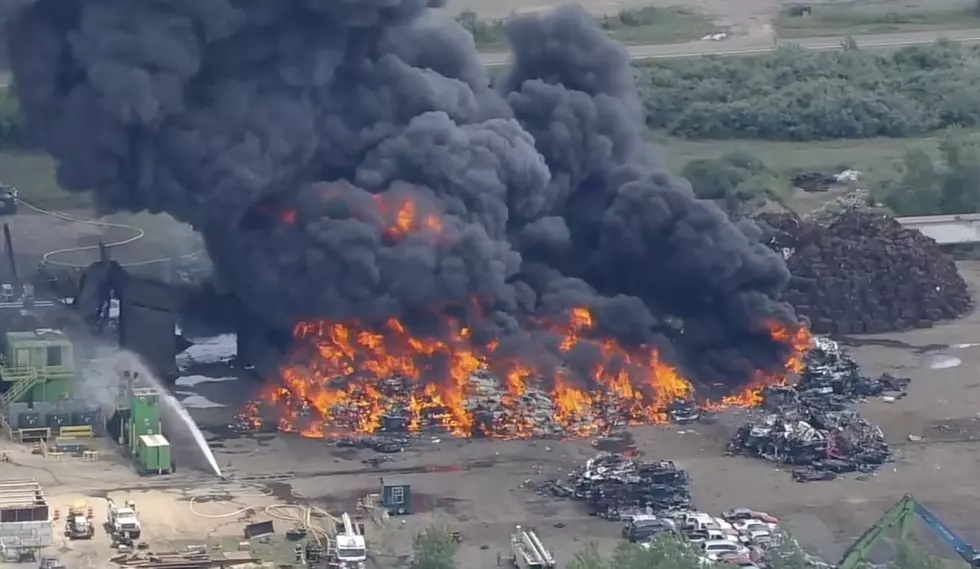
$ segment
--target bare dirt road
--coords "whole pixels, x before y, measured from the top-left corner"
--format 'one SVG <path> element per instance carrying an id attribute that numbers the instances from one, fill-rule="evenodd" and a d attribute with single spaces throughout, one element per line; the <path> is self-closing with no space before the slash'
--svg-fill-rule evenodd
<path id="1" fill-rule="evenodd" d="M 750 36 L 737 36 L 721 41 L 702 40 L 677 44 L 651 45 L 631 45 L 625 46 L 632 60 L 646 60 L 710 56 L 745 56 L 758 55 L 773 52 L 777 47 L 791 45 L 812 51 L 834 51 L 842 49 L 844 38 L 840 36 L 803 38 L 774 42 L 771 37 L 767 39 Z M 908 46 L 929 44 L 941 39 L 947 39 L 965 44 L 980 44 L 980 29 L 896 33 L 853 36 L 853 40 L 863 49 L 894 49 Z M 485 53 L 480 55 L 486 66 L 497 66 L 506 65 L 510 59 L 510 53 Z"/>

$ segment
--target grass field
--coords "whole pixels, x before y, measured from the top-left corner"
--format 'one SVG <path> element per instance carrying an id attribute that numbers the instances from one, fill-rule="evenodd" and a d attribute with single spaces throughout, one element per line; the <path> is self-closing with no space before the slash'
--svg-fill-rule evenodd
<path id="1" fill-rule="evenodd" d="M 91 203 L 88 195 L 69 193 L 58 186 L 55 176 L 55 166 L 53 160 L 46 155 L 0 152 L 0 182 L 15 186 L 21 198 L 41 208 L 63 210 L 88 207 Z"/>
<path id="2" fill-rule="evenodd" d="M 965 2 L 938 2 L 931 4 L 877 0 L 870 2 L 861 1 L 835 2 L 831 4 L 812 4 L 812 14 L 794 17 L 787 8 L 777 18 L 775 24 L 777 35 L 783 38 L 815 37 L 963 29 L 980 27 L 980 20 L 973 4 Z"/>
<path id="3" fill-rule="evenodd" d="M 909 150 L 919 148 L 938 158 L 940 143 L 947 138 L 964 139 L 980 142 L 980 130 L 939 132 L 922 138 L 891 139 L 840 140 L 802 143 L 747 140 L 693 141 L 653 135 L 652 139 L 661 146 L 667 157 L 668 165 L 676 173 L 690 160 L 700 158 L 716 158 L 735 150 L 747 151 L 759 158 L 775 173 L 787 175 L 807 171 L 815 171 L 831 174 L 848 169 L 859 170 L 862 174 L 857 186 L 873 191 L 885 182 L 898 180 L 904 173 L 904 157 Z M 813 209 L 822 200 L 834 196 L 826 194 L 811 194 L 797 191 L 795 201 L 785 204 L 800 212 Z"/>
<path id="4" fill-rule="evenodd" d="M 690 8 L 680 7 L 646 7 L 632 10 L 625 10 L 616 14 L 599 17 L 598 22 L 612 37 L 626 44 L 662 44 L 679 43 L 701 39 L 706 35 L 719 31 L 708 16 Z M 492 21 L 477 19 L 474 13 L 460 15 L 457 20 L 470 31 L 479 50 L 486 52 L 495 52 L 507 50 L 507 44 L 502 20 Z"/>

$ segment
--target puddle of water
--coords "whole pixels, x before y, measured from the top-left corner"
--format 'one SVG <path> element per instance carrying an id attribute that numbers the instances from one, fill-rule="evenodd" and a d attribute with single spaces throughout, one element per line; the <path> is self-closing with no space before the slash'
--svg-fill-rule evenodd
<path id="1" fill-rule="evenodd" d="M 956 357 L 947 355 L 938 354 L 936 355 L 932 355 L 926 358 L 925 362 L 928 368 L 937 370 L 954 368 L 962 364 L 962 360 Z"/>

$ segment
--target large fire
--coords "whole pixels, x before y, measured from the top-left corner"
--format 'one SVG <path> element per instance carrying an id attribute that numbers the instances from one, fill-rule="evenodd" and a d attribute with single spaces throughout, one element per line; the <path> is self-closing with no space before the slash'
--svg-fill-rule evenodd
<path id="1" fill-rule="evenodd" d="M 447 319 L 439 339 L 413 336 L 401 321 L 393 318 L 374 330 L 356 324 L 321 321 L 299 323 L 295 330 L 302 361 L 282 368 L 280 384 L 268 386 L 259 400 L 279 411 L 279 430 L 320 438 L 351 433 L 373 433 L 398 423 L 397 429 L 417 432 L 434 426 L 460 436 L 484 436 L 494 438 L 522 438 L 540 435 L 586 436 L 624 425 L 667 422 L 670 404 L 695 398 L 694 385 L 650 347 L 627 348 L 614 341 L 595 338 L 593 315 L 587 308 L 574 308 L 561 323 L 540 323 L 540 333 L 553 335 L 557 357 L 584 348 L 592 352 L 585 370 L 563 365 L 548 365 L 548 369 L 501 353 L 499 342 L 480 344 L 473 340 L 470 330 Z M 790 329 L 772 324 L 770 337 L 788 347 L 784 371 L 776 374 L 759 374 L 741 393 L 699 402 L 706 409 L 759 405 L 764 386 L 787 383 L 790 377 L 801 370 L 803 357 L 812 341 L 805 327 Z"/>
<path id="2" fill-rule="evenodd" d="M 477 342 L 470 329 L 449 318 L 442 318 L 436 338 L 413 335 L 401 320 L 391 319 L 380 326 L 368 327 L 356 322 L 311 321 L 298 324 L 294 333 L 299 347 L 293 363 L 281 369 L 281 381 L 266 388 L 258 401 L 274 408 L 279 417 L 278 429 L 316 438 L 393 429 L 418 432 L 427 428 L 443 429 L 460 436 L 480 435 L 495 438 L 520 438 L 541 435 L 585 436 L 623 425 L 667 422 L 672 404 L 695 399 L 694 385 L 649 346 L 627 347 L 615 341 L 597 337 L 593 314 L 585 307 L 570 309 L 560 321 L 537 321 L 528 337 L 539 343 L 532 358 L 514 356 L 497 341 Z M 373 201 L 380 236 L 394 244 L 410 236 L 431 239 L 436 246 L 453 242 L 442 219 L 408 194 L 378 194 Z M 805 327 L 790 329 L 774 324 L 769 327 L 770 337 L 788 348 L 784 369 L 774 375 L 760 372 L 743 391 L 714 400 L 698 401 L 706 409 L 759 405 L 765 386 L 785 383 L 802 369 L 802 359 L 812 341 Z M 280 223 L 291 226 L 298 220 L 294 209 L 280 212 Z M 246 414 L 255 427 L 260 423 L 259 404 L 251 404 Z M 328 197 L 333 187 L 322 189 Z"/>

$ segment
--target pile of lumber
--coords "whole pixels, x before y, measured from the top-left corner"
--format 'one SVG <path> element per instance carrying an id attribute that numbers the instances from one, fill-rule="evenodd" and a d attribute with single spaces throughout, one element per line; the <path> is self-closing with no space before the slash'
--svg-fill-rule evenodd
<path id="1" fill-rule="evenodd" d="M 803 220 L 791 214 L 762 214 L 757 218 L 765 231 L 768 245 L 785 257 L 792 278 L 783 298 L 795 307 L 798 314 L 807 318 L 813 332 L 820 334 L 861 334 L 929 327 L 939 321 L 961 316 L 972 308 L 972 298 L 952 259 L 945 254 L 935 242 L 918 231 L 906 229 L 891 217 L 879 213 L 851 211 L 826 224 Z"/>

